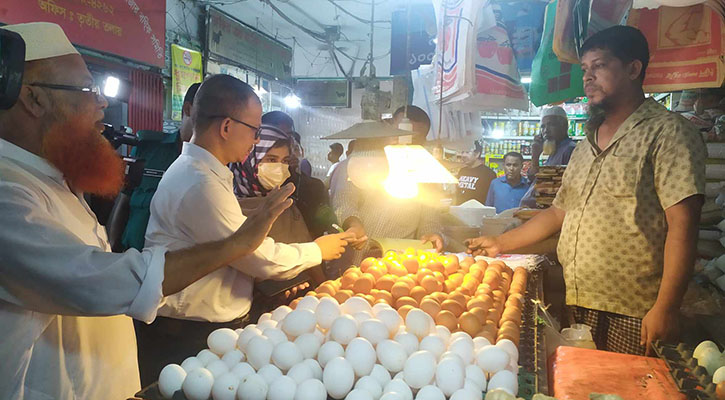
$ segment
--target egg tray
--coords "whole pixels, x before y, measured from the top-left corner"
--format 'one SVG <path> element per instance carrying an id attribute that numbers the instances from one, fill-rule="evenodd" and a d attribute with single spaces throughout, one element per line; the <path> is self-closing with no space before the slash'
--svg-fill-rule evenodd
<path id="1" fill-rule="evenodd" d="M 697 360 L 693 358 L 693 348 L 685 343 L 673 344 L 669 344 L 661 341 L 657 341 L 652 345 L 655 352 L 667 365 L 671 375 L 680 390 L 688 399 L 701 400 L 716 400 L 715 391 L 716 387 L 712 382 L 712 375 L 708 374 L 704 367 L 698 366 Z"/>
<path id="2" fill-rule="evenodd" d="M 532 300 L 540 300 L 543 296 L 543 283 L 540 265 L 530 271 L 525 296 L 525 303 L 522 315 L 522 322 L 519 346 L 519 397 L 529 400 L 537 393 L 546 393 L 547 379 L 546 360 L 541 342 L 541 332 L 538 325 L 538 308 Z"/>

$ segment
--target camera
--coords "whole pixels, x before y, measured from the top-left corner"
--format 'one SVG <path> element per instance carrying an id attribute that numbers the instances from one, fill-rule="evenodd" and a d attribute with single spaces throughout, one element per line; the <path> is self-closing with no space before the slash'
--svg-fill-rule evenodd
<path id="1" fill-rule="evenodd" d="M 16 103 L 21 87 L 24 69 L 25 49 L 25 43 L 21 36 L 14 32 L 2 29 L 0 29 L 0 109 L 9 109 Z"/>

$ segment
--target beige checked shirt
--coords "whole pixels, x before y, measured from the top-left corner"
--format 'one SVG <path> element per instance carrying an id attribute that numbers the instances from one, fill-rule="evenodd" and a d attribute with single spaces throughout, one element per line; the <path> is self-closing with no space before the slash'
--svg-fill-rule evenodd
<path id="1" fill-rule="evenodd" d="M 553 204 L 566 212 L 558 247 L 558 256 L 564 268 L 567 304 L 640 318 L 644 317 L 656 300 L 663 271 L 664 247 L 667 229 L 664 210 L 693 195 L 704 193 L 706 149 L 702 138 L 693 126 L 683 118 L 669 111 L 652 99 L 647 99 L 620 127 L 606 149 L 600 150 L 596 143 L 596 126 L 588 127 L 586 140 L 576 146 L 563 178 L 563 184 Z"/>

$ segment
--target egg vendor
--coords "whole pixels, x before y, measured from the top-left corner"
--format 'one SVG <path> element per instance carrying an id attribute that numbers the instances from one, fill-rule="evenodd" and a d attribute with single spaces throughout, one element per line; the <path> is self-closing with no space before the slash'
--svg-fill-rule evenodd
<path id="1" fill-rule="evenodd" d="M 24 73 L 18 99 L 9 109 L 0 110 L 0 252 L 0 399 L 119 399 L 132 397 L 140 388 L 135 337 L 131 318 L 147 322 L 153 321 L 163 296 L 173 294 L 226 264 L 228 260 L 251 254 L 262 242 L 276 217 L 292 203 L 286 199 L 294 188 L 286 187 L 267 196 L 266 211 L 250 217 L 241 228 L 216 241 L 182 250 L 170 251 L 162 245 L 112 254 L 105 231 L 83 198 L 84 192 L 113 197 L 123 185 L 125 165 L 102 134 L 104 110 L 108 105 L 81 57 L 58 24 L 39 22 L 4 26 L 5 30 L 16 32 L 25 42 Z"/>
<path id="2" fill-rule="evenodd" d="M 553 205 L 523 225 L 499 236 L 469 239 L 469 253 L 494 255 L 535 243 L 561 231 L 557 253 L 564 270 L 567 303 L 573 307 L 575 321 L 591 326 L 598 349 L 633 354 L 650 354 L 652 341 L 674 339 L 680 324 L 679 311 L 694 265 L 697 235 L 705 184 L 705 144 L 694 126 L 683 118 L 644 96 L 642 85 L 649 57 L 647 41 L 640 31 L 632 27 L 616 26 L 593 35 L 583 45 L 581 62 L 585 92 L 589 99 L 591 119 L 585 127 L 587 139 L 578 144 L 572 155 Z"/>
<path id="3" fill-rule="evenodd" d="M 192 109 L 193 133 L 191 141 L 184 144 L 181 156 L 174 161 L 162 178 L 151 202 L 151 214 L 146 234 L 146 243 L 174 250 L 205 242 L 220 240 L 236 230 L 246 220 L 233 189 L 234 174 L 226 165 L 246 160 L 256 145 L 260 144 L 262 105 L 252 87 L 233 76 L 220 74 L 207 78 L 201 85 L 195 97 Z M 307 243 L 284 244 L 267 237 L 253 253 L 244 257 L 228 259 L 227 267 L 218 270 L 175 295 L 166 297 L 155 321 L 149 325 L 137 327 L 141 371 L 143 384 L 153 382 L 165 364 L 180 362 L 190 354 L 205 346 L 208 333 L 223 327 L 236 329 L 245 324 L 252 300 L 252 291 L 255 279 L 288 280 L 324 261 L 338 259 L 345 250 L 350 232 L 323 236 Z"/>

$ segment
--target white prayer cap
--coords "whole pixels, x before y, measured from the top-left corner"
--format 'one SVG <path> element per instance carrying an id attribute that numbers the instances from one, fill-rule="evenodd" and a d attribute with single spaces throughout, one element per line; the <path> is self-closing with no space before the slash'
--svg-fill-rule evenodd
<path id="1" fill-rule="evenodd" d="M 547 116 L 557 116 L 565 118 L 567 118 L 567 114 L 566 112 L 562 107 L 558 106 L 552 106 L 554 107 L 549 107 L 542 110 L 541 115 L 541 119 L 542 119 Z"/>
<path id="2" fill-rule="evenodd" d="M 2 28 L 19 34 L 24 39 L 26 47 L 25 62 L 30 61 L 50 58 L 79 53 L 71 43 L 60 26 L 54 23 L 42 22 L 34 22 L 20 24 L 3 26 Z"/>

